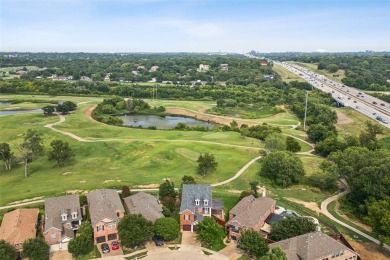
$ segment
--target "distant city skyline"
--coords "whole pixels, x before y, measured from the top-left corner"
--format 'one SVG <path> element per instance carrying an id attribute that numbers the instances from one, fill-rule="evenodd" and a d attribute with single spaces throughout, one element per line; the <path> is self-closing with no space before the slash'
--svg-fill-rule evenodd
<path id="1" fill-rule="evenodd" d="M 374 51 L 390 51 L 390 1 L 346 0 L 300 0 L 262 0 L 256 1 L 236 0 L 109 0 L 0 0 L 0 51 L 41 52 L 222 52 L 244 53 L 254 50 L 261 52 L 284 52 L 293 51 L 302 52 L 325 51 L 329 52 Z"/>

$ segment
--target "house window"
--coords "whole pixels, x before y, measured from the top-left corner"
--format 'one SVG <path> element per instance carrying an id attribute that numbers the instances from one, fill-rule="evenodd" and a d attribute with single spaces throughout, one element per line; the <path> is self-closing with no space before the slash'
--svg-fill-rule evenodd
<path id="1" fill-rule="evenodd" d="M 115 228 L 116 226 L 116 224 L 114 223 L 110 224 L 109 225 L 108 223 L 107 228 L 111 229 L 109 228 Z"/>
<path id="2" fill-rule="evenodd" d="M 204 208 L 204 213 L 207 214 L 209 213 L 209 208 Z"/>
<path id="3" fill-rule="evenodd" d="M 101 226 L 97 226 L 97 231 L 103 231 L 104 230 L 104 226 L 103 225 Z"/>
<path id="4" fill-rule="evenodd" d="M 188 215 L 184 215 L 184 219 L 187 220 L 191 219 L 190 218 L 190 216 Z"/>
<path id="5" fill-rule="evenodd" d="M 67 214 L 63 214 L 61 215 L 62 221 L 66 221 L 67 219 Z"/>
<path id="6" fill-rule="evenodd" d="M 208 206 L 208 200 L 206 199 L 203 201 L 205 206 Z"/>
<path id="7" fill-rule="evenodd" d="M 56 233 L 52 233 L 51 236 L 52 239 L 55 239 L 56 237 Z"/>
<path id="8" fill-rule="evenodd" d="M 200 200 L 198 199 L 195 200 L 195 205 L 199 206 L 200 204 Z"/>
<path id="9" fill-rule="evenodd" d="M 116 213 L 118 218 L 120 217 L 120 213 L 118 212 Z"/>
<path id="10" fill-rule="evenodd" d="M 77 219 L 77 212 L 73 212 L 72 215 L 72 219 Z"/>

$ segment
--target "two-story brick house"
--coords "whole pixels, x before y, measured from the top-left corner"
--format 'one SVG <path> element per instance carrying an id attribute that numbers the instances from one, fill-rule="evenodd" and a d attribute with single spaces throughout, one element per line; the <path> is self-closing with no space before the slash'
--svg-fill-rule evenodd
<path id="1" fill-rule="evenodd" d="M 240 201 L 230 210 L 229 215 L 229 221 L 225 225 L 226 231 L 227 229 L 229 239 L 235 240 L 239 240 L 241 236 L 241 231 L 249 229 L 253 229 L 260 232 L 260 230 L 264 224 L 269 215 L 275 211 L 276 201 L 270 198 L 266 197 L 256 198 L 252 195 L 248 195 L 250 196 L 245 197 Z"/>
<path id="2" fill-rule="evenodd" d="M 45 199 L 44 206 L 45 206 L 45 210 L 44 229 L 43 234 L 47 243 L 51 245 L 64 243 L 69 241 L 70 239 L 74 238 L 75 232 L 78 228 L 82 220 L 82 216 L 79 197 L 77 193 L 73 195 L 68 195 L 57 197 Z"/>
<path id="3" fill-rule="evenodd" d="M 100 189 L 91 192 L 87 194 L 87 198 L 91 220 L 91 224 L 94 231 L 94 240 L 95 244 L 101 243 L 118 239 L 118 232 L 117 227 L 120 220 L 124 215 L 125 211 L 120 198 L 116 190 L 108 189 Z"/>
<path id="4" fill-rule="evenodd" d="M 181 230 L 186 231 L 194 231 L 198 222 L 202 220 L 204 216 L 211 216 L 212 206 L 212 191 L 210 185 L 196 184 L 184 184 L 182 190 L 182 195 L 180 211 L 179 210 L 180 218 L 180 226 Z"/>
<path id="5" fill-rule="evenodd" d="M 339 242 L 325 234 L 319 231 L 317 231 L 294 237 L 274 243 L 269 245 L 270 248 L 279 247 L 285 252 L 288 260 L 315 260 L 313 259 L 324 260 L 326 259 L 331 260 L 345 260 L 343 259 L 354 260 L 359 259 L 359 256 L 356 252 Z"/>

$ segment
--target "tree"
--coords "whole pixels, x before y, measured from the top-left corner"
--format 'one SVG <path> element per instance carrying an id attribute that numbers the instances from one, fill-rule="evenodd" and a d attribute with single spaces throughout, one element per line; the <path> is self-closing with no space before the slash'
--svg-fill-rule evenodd
<path id="1" fill-rule="evenodd" d="M 272 152 L 273 151 L 279 151 L 286 150 L 286 142 L 283 135 L 282 135 L 278 133 L 272 133 L 265 138 L 265 149 Z"/>
<path id="2" fill-rule="evenodd" d="M 374 233 L 378 236 L 379 240 L 383 243 L 390 244 L 390 205 L 389 201 L 383 200 L 372 203 L 368 207 L 368 213 L 364 220 L 373 228 Z"/>
<path id="3" fill-rule="evenodd" d="M 154 233 L 154 227 L 152 222 L 147 220 L 141 215 L 129 214 L 131 215 L 125 215 L 120 221 L 118 225 L 118 231 L 119 237 L 123 245 L 130 246 L 137 246 L 142 244 L 146 241 L 151 239 Z"/>
<path id="4" fill-rule="evenodd" d="M 128 197 L 132 194 L 131 193 L 129 186 L 126 186 L 126 185 L 122 187 L 122 194 L 121 192 L 122 198 Z"/>
<path id="5" fill-rule="evenodd" d="M 16 260 L 17 258 L 17 252 L 15 247 L 9 243 L 4 240 L 0 240 L 0 256 L 5 260 Z"/>
<path id="6" fill-rule="evenodd" d="M 78 235 L 74 239 L 70 240 L 68 247 L 68 250 L 74 257 L 81 256 L 85 255 L 92 251 L 93 247 L 94 247 L 93 232 L 91 227 L 91 223 L 88 221 L 84 221 L 80 226 L 78 230 Z"/>
<path id="7" fill-rule="evenodd" d="M 185 184 L 196 184 L 196 182 L 194 178 L 195 177 L 189 176 L 184 175 L 182 178 L 182 185 Z"/>
<path id="8" fill-rule="evenodd" d="M 334 131 L 332 130 L 328 127 L 322 124 L 312 124 L 307 132 L 307 134 L 310 140 L 314 142 L 318 142 L 324 140 L 328 137 L 332 135 L 334 135 Z"/>
<path id="9" fill-rule="evenodd" d="M 297 152 L 301 151 L 301 147 L 299 143 L 295 138 L 288 136 L 287 135 L 286 142 L 286 150 L 294 153 Z"/>
<path id="10" fill-rule="evenodd" d="M 43 107 L 42 109 L 44 113 L 44 115 L 48 115 L 48 116 L 52 115 L 55 111 L 55 107 L 50 105 Z"/>
<path id="11" fill-rule="evenodd" d="M 316 226 L 311 219 L 302 217 L 286 217 L 280 221 L 272 224 L 271 227 L 270 239 L 275 241 L 279 241 L 311 232 L 315 231 Z"/>
<path id="12" fill-rule="evenodd" d="M 46 242 L 46 241 L 41 238 L 33 238 L 24 242 L 23 247 L 23 256 L 29 258 L 29 260 L 44 260 L 49 259 L 50 251 L 50 247 Z"/>
<path id="13" fill-rule="evenodd" d="M 161 199 L 165 197 L 169 197 L 176 198 L 176 194 L 177 195 L 174 187 L 174 183 L 169 181 L 167 178 L 164 183 L 162 183 L 159 187 L 159 198 Z"/>
<path id="14" fill-rule="evenodd" d="M 380 125 L 376 123 L 372 123 L 368 121 L 366 123 L 365 131 L 362 131 L 359 136 L 360 144 L 365 147 L 366 147 L 371 150 L 379 149 L 380 147 L 379 143 L 377 141 L 377 137 L 376 139 L 377 134 L 383 134 L 383 127 Z"/>
<path id="15" fill-rule="evenodd" d="M 163 237 L 166 240 L 172 240 L 178 237 L 179 231 L 179 225 L 177 221 L 175 219 L 167 217 L 163 217 L 165 218 L 160 218 L 155 221 L 155 231 L 156 235 Z"/>
<path id="16" fill-rule="evenodd" d="M 222 227 L 218 224 L 214 218 L 210 217 L 204 217 L 204 219 L 198 223 L 197 227 L 196 236 L 196 240 L 200 242 L 201 242 L 202 246 L 204 245 L 207 247 L 211 247 L 215 240 L 216 241 L 221 240 L 224 236 L 224 231 Z"/>
<path id="17" fill-rule="evenodd" d="M 253 191 L 255 197 L 259 196 L 258 195 L 258 186 L 259 182 L 257 181 L 253 181 L 249 183 L 251 191 Z"/>
<path id="18" fill-rule="evenodd" d="M 32 157 L 32 151 L 31 146 L 29 142 L 24 142 L 18 146 L 18 151 L 19 149 L 21 159 L 24 164 L 24 169 L 25 177 L 27 177 L 28 173 L 28 163 L 31 161 Z"/>
<path id="19" fill-rule="evenodd" d="M 13 152 L 12 154 L 11 149 L 9 145 L 10 144 L 3 142 L 5 143 L 0 143 L 0 159 L 4 161 L 5 163 L 5 169 L 7 170 L 11 170 L 11 160 L 13 157 Z"/>
<path id="20" fill-rule="evenodd" d="M 287 260 L 287 258 L 286 254 L 281 248 L 277 246 L 270 249 L 265 255 L 260 258 L 260 260 Z"/>
<path id="21" fill-rule="evenodd" d="M 339 67 L 335 64 L 330 64 L 326 66 L 326 71 L 327 69 L 330 73 L 334 73 L 338 71 L 339 69 Z"/>
<path id="22" fill-rule="evenodd" d="M 165 217 L 170 217 L 172 213 L 170 209 L 168 207 L 164 206 L 162 206 L 162 212 Z"/>
<path id="23" fill-rule="evenodd" d="M 26 135 L 23 141 L 29 143 L 30 149 L 31 147 L 32 156 L 31 160 L 33 159 L 36 154 L 42 151 L 43 151 L 43 141 L 42 136 L 40 133 L 33 129 L 28 129 Z"/>
<path id="24" fill-rule="evenodd" d="M 201 176 L 205 176 L 207 173 L 211 173 L 215 171 L 218 165 L 219 164 L 215 161 L 215 157 L 213 154 L 205 152 L 207 153 L 203 154 L 200 154 L 197 161 L 198 162 L 197 173 L 203 175 Z"/>
<path id="25" fill-rule="evenodd" d="M 241 235 L 241 239 L 239 245 L 240 248 L 247 254 L 252 257 L 259 257 L 263 256 L 267 253 L 269 249 L 266 241 L 264 237 L 261 236 L 259 232 L 258 232 L 253 229 L 248 229 L 250 230 L 243 231 Z"/>
<path id="26" fill-rule="evenodd" d="M 54 140 L 50 143 L 51 147 L 51 148 L 48 152 L 48 158 L 51 162 L 51 160 L 55 160 L 56 161 L 58 166 L 60 167 L 66 160 L 68 160 L 75 155 L 71 149 L 68 143 L 61 140 Z"/>
<path id="27" fill-rule="evenodd" d="M 231 129 L 234 130 L 238 130 L 238 123 L 234 120 L 232 120 L 232 122 L 230 124 Z"/>
<path id="28" fill-rule="evenodd" d="M 295 155 L 288 152 L 282 151 L 278 151 L 269 154 L 262 158 L 261 162 L 262 166 L 261 165 L 260 175 L 266 176 L 274 181 L 276 185 L 283 187 L 287 187 L 295 183 L 299 183 L 305 174 L 303 164 L 299 157 Z"/>
<path id="29" fill-rule="evenodd" d="M 72 111 L 76 110 L 77 106 L 76 104 L 70 101 L 66 101 L 61 104 L 58 104 L 56 108 L 57 113 L 58 112 L 62 112 L 60 113 L 65 114 L 71 111 Z"/>

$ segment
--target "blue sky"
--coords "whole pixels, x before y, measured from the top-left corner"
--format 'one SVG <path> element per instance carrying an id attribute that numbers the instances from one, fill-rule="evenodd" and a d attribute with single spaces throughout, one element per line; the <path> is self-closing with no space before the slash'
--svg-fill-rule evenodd
<path id="1" fill-rule="evenodd" d="M 286 0 L 171 0 L 14 0 L 0 0 L 0 51 L 91 52 L 212 52 L 216 51 L 244 53 L 253 50 L 266 52 L 283 51 L 313 51 L 317 50 L 338 51 L 390 50 L 390 1 L 350 0 L 308 0 L 304 1 Z"/>

